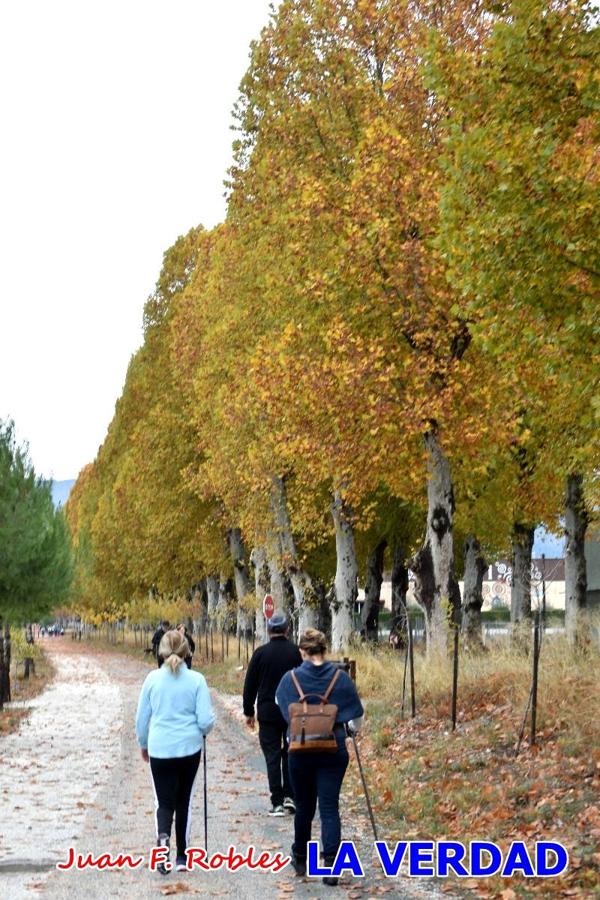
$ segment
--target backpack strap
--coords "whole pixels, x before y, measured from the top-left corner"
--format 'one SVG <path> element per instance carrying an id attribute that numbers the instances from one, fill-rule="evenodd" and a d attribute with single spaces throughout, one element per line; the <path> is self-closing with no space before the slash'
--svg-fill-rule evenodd
<path id="1" fill-rule="evenodd" d="M 320 699 L 326 703 L 340 675 L 341 670 L 337 668 L 323 696 L 322 694 Z M 290 670 L 292 680 L 299 694 L 300 701 L 305 701 L 306 696 L 293 670 Z"/>
<path id="2" fill-rule="evenodd" d="M 302 701 L 306 698 L 303 690 L 293 670 L 290 671 L 292 680 L 299 694 L 300 701 Z"/>
<path id="3" fill-rule="evenodd" d="M 327 701 L 334 687 L 337 680 L 340 675 L 341 670 L 338 668 L 335 673 L 324 695 L 324 699 Z"/>

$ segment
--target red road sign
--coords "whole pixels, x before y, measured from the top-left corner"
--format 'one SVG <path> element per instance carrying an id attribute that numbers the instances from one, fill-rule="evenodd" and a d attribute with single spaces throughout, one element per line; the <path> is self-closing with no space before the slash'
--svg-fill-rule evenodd
<path id="1" fill-rule="evenodd" d="M 264 598 L 263 603 L 263 611 L 264 615 L 267 620 L 271 619 L 273 615 L 275 610 L 275 606 L 273 598 L 270 594 L 266 594 Z"/>

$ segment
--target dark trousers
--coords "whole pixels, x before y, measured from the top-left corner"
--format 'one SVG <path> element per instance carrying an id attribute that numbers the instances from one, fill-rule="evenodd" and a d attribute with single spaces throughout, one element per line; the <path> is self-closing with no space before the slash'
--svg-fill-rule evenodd
<path id="1" fill-rule="evenodd" d="M 282 717 L 281 722 L 259 722 L 259 741 L 266 762 L 268 779 L 272 805 L 277 806 L 282 805 L 284 797 L 294 798 L 293 790 L 290 781 L 288 772 L 287 731 L 287 725 Z"/>
<path id="2" fill-rule="evenodd" d="M 170 838 L 174 816 L 177 848 L 177 856 L 184 856 L 188 845 L 191 822 L 191 807 L 193 787 L 200 761 L 201 750 L 192 755 L 178 758 L 162 759 L 150 756 L 150 763 L 157 804 L 156 816 L 157 838 L 161 834 L 167 834 Z"/>
<path id="3" fill-rule="evenodd" d="M 327 864 L 331 863 L 337 854 L 341 839 L 341 826 L 339 810 L 339 796 L 349 757 L 346 748 L 342 744 L 336 753 L 304 752 L 292 752 L 289 757 L 289 771 L 296 801 L 295 826 L 295 837 L 292 849 L 298 860 L 305 860 L 307 855 L 307 843 L 311 838 L 312 823 L 315 813 L 318 799 L 321 824 L 321 839 L 323 855 Z"/>

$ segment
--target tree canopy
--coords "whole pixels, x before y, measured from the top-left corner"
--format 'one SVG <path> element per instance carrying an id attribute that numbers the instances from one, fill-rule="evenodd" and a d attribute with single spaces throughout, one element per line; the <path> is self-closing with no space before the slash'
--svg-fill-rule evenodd
<path id="1" fill-rule="evenodd" d="M 98 615 L 122 615 L 151 590 L 171 597 L 206 579 L 211 590 L 235 575 L 238 606 L 250 612 L 254 603 L 248 565 L 254 549 L 258 593 L 266 578 L 301 621 L 329 614 L 336 648 L 347 642 L 355 628 L 356 575 L 366 581 L 376 548 L 399 546 L 415 577 L 415 595 L 426 612 L 429 639 L 443 648 L 452 619 L 460 618 L 461 541 L 487 555 L 515 551 L 516 535 L 542 522 L 555 528 L 565 509 L 565 482 L 582 481 L 588 512 L 597 507 L 598 341 L 598 25 L 588 2 L 410 3 L 382 0 L 283 0 L 253 47 L 234 113 L 237 132 L 225 222 L 210 231 L 195 227 L 167 251 L 157 285 L 144 310 L 144 344 L 132 359 L 121 399 L 98 458 L 81 476 L 67 508 L 80 564 L 79 603 Z"/>
<path id="2" fill-rule="evenodd" d="M 51 482 L 37 476 L 27 454 L 27 450 L 16 443 L 13 422 L 0 422 L 0 617 L 16 623 L 31 621 L 43 616 L 66 599 L 69 589 L 72 571 L 69 533 L 62 511 L 54 508 L 51 489 Z"/>

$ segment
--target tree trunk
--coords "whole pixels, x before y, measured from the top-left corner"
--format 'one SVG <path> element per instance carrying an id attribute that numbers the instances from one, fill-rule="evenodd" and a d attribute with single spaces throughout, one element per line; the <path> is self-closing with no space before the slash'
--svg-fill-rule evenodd
<path id="1" fill-rule="evenodd" d="M 221 629 L 229 631 L 232 625 L 231 616 L 231 603 L 233 591 L 233 586 L 231 578 L 221 572 L 219 579 L 219 597 L 217 605 L 216 616 L 218 624 Z"/>
<path id="2" fill-rule="evenodd" d="M 211 621 L 215 618 L 219 599 L 219 578 L 215 575 L 208 575 L 206 578 L 207 606 L 207 613 L 209 621 Z"/>
<path id="3" fill-rule="evenodd" d="M 468 536 L 465 542 L 464 549 L 464 580 L 463 603 L 462 630 L 467 645 L 474 648 L 479 648 L 483 647 L 482 632 L 481 611 L 483 603 L 483 595 L 482 590 L 483 580 L 487 567 L 485 560 L 482 555 L 479 541 L 474 536 Z"/>
<path id="4" fill-rule="evenodd" d="M 10 676 L 11 654 L 11 642 L 10 623 L 5 620 L 4 625 L 3 652 L 3 663 L 1 680 L 0 685 L 1 700 L 3 704 L 11 701 Z"/>
<path id="5" fill-rule="evenodd" d="M 331 635 L 331 612 L 330 599 L 328 593 L 326 584 L 319 579 L 315 579 L 313 586 L 315 592 L 317 607 L 317 629 L 327 635 Z M 297 637 L 299 638 L 300 632 L 298 631 Z"/>
<path id="6" fill-rule="evenodd" d="M 269 586 L 268 593 L 270 593 L 273 599 L 275 609 L 279 612 L 284 610 L 286 606 L 286 591 L 284 581 L 284 573 L 281 558 L 280 546 L 276 536 L 270 531 L 267 537 L 266 557 L 269 574 Z"/>
<path id="7" fill-rule="evenodd" d="M 2 687 L 5 680 L 5 667 L 4 644 L 2 630 L 2 619 L 0 616 L 0 712 L 3 708 L 4 704 L 3 690 Z"/>
<path id="8" fill-rule="evenodd" d="M 454 569 L 453 534 L 454 496 L 449 463 L 440 446 L 435 431 L 429 431 L 424 438 L 428 454 L 428 510 L 426 536 L 424 544 L 411 563 L 411 567 L 421 582 L 415 586 L 415 596 L 419 595 L 419 602 L 425 609 L 427 652 L 447 654 L 449 646 L 449 629 L 451 621 L 456 621 L 460 608 L 460 592 Z"/>
<path id="9" fill-rule="evenodd" d="M 252 550 L 250 557 L 251 564 L 254 568 L 255 580 L 255 588 L 257 605 L 255 621 L 255 630 L 256 638 L 259 643 L 265 643 L 267 639 L 266 622 L 263 610 L 263 602 L 265 595 L 270 592 L 270 574 L 267 560 L 266 551 L 261 547 L 257 547 Z"/>
<path id="10" fill-rule="evenodd" d="M 332 650 L 337 651 L 344 649 L 349 643 L 353 630 L 353 616 L 357 593 L 358 566 L 356 557 L 353 530 L 350 518 L 350 512 L 344 504 L 340 491 L 336 489 L 332 506 L 332 515 L 335 527 L 336 545 L 336 572 L 333 592 L 331 598 L 331 638 Z"/>
<path id="11" fill-rule="evenodd" d="M 241 532 L 239 528 L 231 528 L 228 533 L 228 542 L 234 568 L 234 574 L 237 602 L 237 634 L 241 637 L 252 634 L 252 616 L 247 606 L 250 589 L 250 581 Z"/>
<path id="12" fill-rule="evenodd" d="M 433 647 L 433 616 L 435 589 L 435 582 L 432 557 L 429 543 L 427 541 L 413 558 L 410 565 L 414 578 L 414 598 L 416 602 L 424 611 L 426 642 L 428 650 Z"/>
<path id="13" fill-rule="evenodd" d="M 584 639 L 584 612 L 587 606 L 587 581 L 586 562 L 584 552 L 585 537 L 589 519 L 583 494 L 583 477 L 579 474 L 574 473 L 567 476 L 565 514 L 565 628 L 568 641 L 573 647 Z"/>
<path id="14" fill-rule="evenodd" d="M 283 566 L 289 577 L 294 595 L 294 609 L 299 634 L 309 627 L 316 627 L 318 619 L 318 601 L 316 592 L 309 574 L 304 570 L 300 562 L 291 527 L 287 503 L 287 498 L 284 478 L 275 475 L 272 480 L 272 505 L 283 562 Z"/>
<path id="15" fill-rule="evenodd" d="M 514 523 L 512 538 L 513 565 L 511 593 L 511 622 L 513 630 L 513 636 L 518 637 L 517 632 L 522 631 L 524 640 L 528 641 L 531 618 L 531 575 L 532 553 L 534 538 L 534 528 L 520 523 Z"/>
<path id="16" fill-rule="evenodd" d="M 208 620 L 208 602 L 207 581 L 205 577 L 192 588 L 192 600 L 194 604 L 196 615 L 197 616 L 195 620 L 190 619 L 187 624 L 188 630 L 192 633 L 199 634 L 207 628 Z"/>
<path id="17" fill-rule="evenodd" d="M 367 561 L 367 573 L 365 585 L 365 598 L 361 612 L 361 632 L 367 640 L 377 642 L 379 637 L 378 633 L 381 591 L 385 551 L 387 546 L 387 542 L 384 538 L 376 546 L 370 554 Z"/>
<path id="18" fill-rule="evenodd" d="M 408 636 L 408 619 L 407 596 L 409 584 L 409 573 L 405 561 L 405 551 L 403 546 L 396 541 L 393 548 L 391 580 L 391 601 L 392 605 L 391 616 L 390 642 L 395 649 L 402 649 L 406 647 Z"/>

